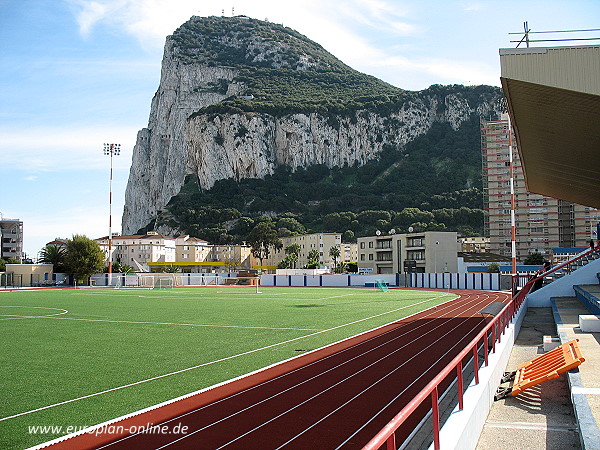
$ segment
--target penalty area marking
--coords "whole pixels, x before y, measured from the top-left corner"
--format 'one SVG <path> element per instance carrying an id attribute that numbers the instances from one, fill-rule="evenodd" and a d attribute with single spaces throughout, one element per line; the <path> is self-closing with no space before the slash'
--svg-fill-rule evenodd
<path id="1" fill-rule="evenodd" d="M 56 311 L 60 311 L 59 312 L 51 314 L 32 315 L 14 314 L 4 314 L 0 313 L 0 317 L 8 319 L 17 318 L 42 318 L 46 317 L 50 318 L 61 315 L 67 314 L 69 311 L 64 309 L 47 307 L 27 306 L 19 305 L 21 306 L 5 305 L 0 305 L 0 312 L 4 308 L 16 308 L 39 309 Z"/>
<path id="2" fill-rule="evenodd" d="M 272 348 L 324 333 L 362 322 L 416 306 L 447 296 L 447 292 L 440 295 L 426 299 L 416 303 L 398 308 L 375 315 L 337 326 L 273 344 L 222 358 L 157 376 L 101 391 L 76 398 L 67 400 L 16 414 L 0 418 L 0 422 L 27 415 L 48 409 L 101 395 L 134 386 L 164 378 L 211 365 Z"/>

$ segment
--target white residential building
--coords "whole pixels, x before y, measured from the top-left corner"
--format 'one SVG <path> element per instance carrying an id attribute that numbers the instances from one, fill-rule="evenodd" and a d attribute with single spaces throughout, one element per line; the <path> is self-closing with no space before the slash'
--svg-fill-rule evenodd
<path id="1" fill-rule="evenodd" d="M 155 232 L 149 232 L 144 235 L 113 235 L 112 240 L 112 253 L 111 258 L 113 263 L 118 262 L 132 266 L 137 271 L 149 271 L 149 263 L 154 262 L 175 262 L 176 258 L 176 242 L 175 238 L 161 235 Z M 109 255 L 109 238 L 107 236 L 95 240 L 104 252 L 108 261 Z"/>

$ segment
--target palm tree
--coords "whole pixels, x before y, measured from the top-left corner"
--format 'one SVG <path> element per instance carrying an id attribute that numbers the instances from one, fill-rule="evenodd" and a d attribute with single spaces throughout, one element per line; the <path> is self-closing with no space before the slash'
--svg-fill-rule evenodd
<path id="1" fill-rule="evenodd" d="M 289 262 L 294 266 L 290 268 L 296 268 L 296 264 L 299 258 L 299 256 L 301 249 L 300 245 L 296 243 L 294 243 L 285 248 L 285 253 L 289 258 Z"/>
<path id="2" fill-rule="evenodd" d="M 332 246 L 329 251 L 329 254 L 332 258 L 334 262 L 334 270 L 337 269 L 337 259 L 339 258 L 341 254 L 340 249 L 338 246 Z"/>
<path id="3" fill-rule="evenodd" d="M 65 268 L 65 260 L 66 252 L 65 248 L 61 246 L 53 245 L 49 244 L 44 247 L 40 252 L 39 262 L 54 265 L 53 271 L 56 273 L 60 273 L 64 272 Z"/>

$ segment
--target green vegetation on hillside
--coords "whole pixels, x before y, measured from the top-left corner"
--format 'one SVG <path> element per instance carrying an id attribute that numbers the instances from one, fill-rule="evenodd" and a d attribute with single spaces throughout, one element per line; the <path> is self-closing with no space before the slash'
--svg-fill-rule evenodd
<path id="1" fill-rule="evenodd" d="M 447 124 L 435 124 L 430 132 L 408 144 L 402 152 L 392 149 L 385 150 L 379 158 L 359 167 L 329 168 L 323 165 L 315 165 L 293 172 L 288 167 L 281 167 L 264 179 L 220 180 L 209 190 L 199 190 L 195 177 L 189 176 L 180 193 L 172 199 L 156 225 L 167 224 L 184 232 L 217 243 L 230 243 L 243 241 L 257 222 L 270 221 L 282 236 L 324 231 L 344 233 L 345 240 L 353 240 L 357 237 L 374 234 L 377 229 L 384 231 L 394 228 L 399 232 L 406 231 L 410 225 L 416 230 L 457 230 L 467 234 L 481 233 L 483 225 L 481 170 L 481 155 L 479 147 L 479 122 L 475 116 L 456 132 Z"/>
<path id="2" fill-rule="evenodd" d="M 239 73 L 234 81 L 242 83 L 247 87 L 246 96 L 253 95 L 252 99 L 233 96 L 217 104 L 202 109 L 191 115 L 251 112 L 261 112 L 277 116 L 295 113 L 347 114 L 359 110 L 369 110 L 384 114 L 399 110 L 405 102 L 436 96 L 440 99 L 451 93 L 460 94 L 473 106 L 499 97 L 499 89 L 488 86 L 434 86 L 421 92 L 412 92 L 395 87 L 376 78 L 352 69 L 313 41 L 292 29 L 277 24 L 249 18 L 194 17 L 175 31 L 171 38 L 177 59 L 185 64 L 197 64 L 209 66 L 223 66 L 238 69 Z M 213 92 L 226 93 L 228 84 L 223 80 L 210 88 Z"/>

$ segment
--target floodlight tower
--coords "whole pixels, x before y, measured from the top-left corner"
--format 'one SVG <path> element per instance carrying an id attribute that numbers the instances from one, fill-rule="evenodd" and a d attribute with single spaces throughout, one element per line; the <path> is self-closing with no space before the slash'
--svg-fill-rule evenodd
<path id="1" fill-rule="evenodd" d="M 104 155 L 110 156 L 110 167 L 109 190 L 109 230 L 108 257 L 108 281 L 109 287 L 112 282 L 112 190 L 113 168 L 113 156 L 118 156 L 120 153 L 120 144 L 110 144 L 104 143 Z"/>

